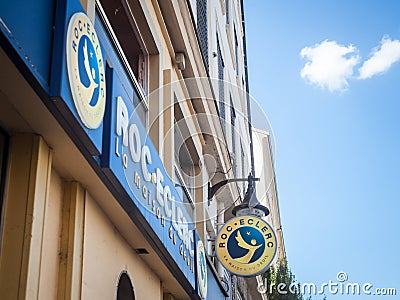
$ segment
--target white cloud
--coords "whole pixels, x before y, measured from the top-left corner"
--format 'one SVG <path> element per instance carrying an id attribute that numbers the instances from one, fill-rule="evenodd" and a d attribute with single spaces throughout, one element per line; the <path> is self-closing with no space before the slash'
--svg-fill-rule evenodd
<path id="1" fill-rule="evenodd" d="M 363 63 L 363 64 L 359 69 L 359 79 L 366 79 L 378 74 L 381 74 L 385 72 L 396 62 L 400 60 L 400 40 L 391 40 L 388 36 L 384 36 L 381 41 L 380 47 L 373 49 L 371 57 Z"/>
<path id="2" fill-rule="evenodd" d="M 347 47 L 339 44 L 335 41 L 330 41 L 326 40 L 311 47 L 305 47 L 301 50 L 300 55 L 308 60 L 307 62 L 301 71 L 302 78 L 318 86 L 322 89 L 326 88 L 330 91 L 344 91 L 348 86 L 348 79 L 352 77 L 353 73 L 353 69 L 359 62 L 359 57 L 357 48 L 352 45 Z"/>

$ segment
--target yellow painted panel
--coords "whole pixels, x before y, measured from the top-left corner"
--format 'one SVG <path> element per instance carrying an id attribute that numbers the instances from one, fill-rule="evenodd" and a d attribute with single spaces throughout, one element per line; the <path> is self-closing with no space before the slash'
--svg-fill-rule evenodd
<path id="1" fill-rule="evenodd" d="M 10 155 L 9 176 L 7 190 L 3 232 L 1 249 L 0 278 L 0 290 L 7 299 L 38 299 L 42 251 L 43 227 L 46 203 L 48 198 L 48 193 L 51 168 L 52 153 L 41 137 L 30 134 L 17 134 L 11 138 L 10 147 L 11 151 Z"/>
<path id="2" fill-rule="evenodd" d="M 45 221 L 43 231 L 42 257 L 43 257 L 41 266 L 39 292 L 39 299 L 57 299 L 57 293 L 59 270 L 59 254 L 61 230 L 62 210 L 63 186 L 62 180 L 56 172 L 52 170 L 50 182 L 50 186 L 49 195 L 46 207 Z"/>
<path id="3" fill-rule="evenodd" d="M 64 202 L 62 214 L 62 233 L 61 238 L 60 261 L 59 289 L 57 299 L 81 299 L 82 275 L 82 256 L 83 246 L 84 224 L 85 196 L 85 192 L 78 182 L 66 182 L 64 186 Z"/>
<path id="4" fill-rule="evenodd" d="M 127 271 L 133 285 L 136 299 L 153 299 L 151 300 L 163 299 L 160 279 L 156 275 L 134 251 L 123 238 L 93 199 L 88 194 L 86 200 L 84 245 L 82 289 L 82 299 L 116 299 L 118 279 L 122 271 Z"/>

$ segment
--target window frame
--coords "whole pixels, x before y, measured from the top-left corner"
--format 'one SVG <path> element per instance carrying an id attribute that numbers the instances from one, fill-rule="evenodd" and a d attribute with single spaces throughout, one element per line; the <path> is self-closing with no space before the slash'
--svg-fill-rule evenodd
<path id="1" fill-rule="evenodd" d="M 175 174 L 177 175 L 179 182 L 174 184 L 179 184 L 179 185 L 182 189 L 188 198 L 189 202 L 193 209 L 195 208 L 194 200 L 192 195 L 191 194 L 187 185 L 183 178 L 182 174 L 177 166 L 176 165 L 174 166 Z M 183 202 L 183 199 L 182 200 Z"/>
<path id="2" fill-rule="evenodd" d="M 239 76 L 239 44 L 237 35 L 236 26 L 234 23 L 234 40 L 235 58 L 236 76 Z"/>
<path id="3" fill-rule="evenodd" d="M 149 110 L 149 105 L 148 98 L 145 93 L 147 88 L 143 88 L 139 83 L 137 79 L 121 46 L 110 22 L 99 0 L 95 0 L 95 11 L 97 15 L 103 24 L 109 38 L 112 43 L 117 54 L 124 68 L 127 75 L 135 89 L 140 99 L 143 104 L 147 114 L 148 114 Z M 148 72 L 149 68 L 148 63 L 148 53 L 144 53 L 144 62 L 147 66 L 146 69 L 147 69 L 144 80 L 146 85 L 148 85 Z M 146 118 L 148 119 L 147 115 Z"/>
<path id="4" fill-rule="evenodd" d="M 225 0 L 225 8 L 226 20 L 226 24 L 229 25 L 230 23 L 230 13 L 231 15 L 230 8 L 230 0 Z"/>

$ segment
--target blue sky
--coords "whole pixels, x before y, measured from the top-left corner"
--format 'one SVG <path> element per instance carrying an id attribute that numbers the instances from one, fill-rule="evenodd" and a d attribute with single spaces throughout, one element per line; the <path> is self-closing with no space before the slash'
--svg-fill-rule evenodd
<path id="1" fill-rule="evenodd" d="M 245 1 L 245 8 L 250 86 L 250 93 L 262 106 L 271 124 L 276 144 L 276 171 L 286 250 L 290 266 L 299 281 L 320 283 L 337 280 L 335 275 L 342 270 L 348 274 L 348 282 L 371 283 L 374 288 L 397 288 L 397 296 L 346 296 L 326 294 L 329 299 L 398 299 L 400 294 L 400 115 L 400 13 L 400 1 L 342 1 L 282 1 Z"/>

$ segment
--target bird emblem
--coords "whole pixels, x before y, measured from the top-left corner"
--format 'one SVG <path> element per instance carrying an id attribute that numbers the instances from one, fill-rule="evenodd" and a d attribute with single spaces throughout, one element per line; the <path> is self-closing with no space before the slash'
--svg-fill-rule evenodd
<path id="1" fill-rule="evenodd" d="M 87 103 L 90 103 L 94 93 L 94 91 L 98 86 L 99 84 L 95 82 L 96 74 L 95 70 L 94 68 L 90 69 L 89 59 L 88 55 L 89 56 L 87 44 L 87 40 L 85 38 L 83 47 L 84 63 L 85 70 L 90 82 L 88 87 L 87 87 L 83 84 L 81 84 L 83 99 L 86 99 Z M 82 83 L 82 80 L 83 79 L 79 78 L 81 83 Z"/>
<path id="2" fill-rule="evenodd" d="M 201 258 L 200 266 L 201 270 L 201 276 L 203 280 L 205 277 L 206 272 L 205 265 L 204 257 L 202 255 Z"/>
<path id="3" fill-rule="evenodd" d="M 250 240 L 250 244 L 245 241 L 242 237 L 240 231 L 239 229 L 235 238 L 238 243 L 238 246 L 244 249 L 247 249 L 248 251 L 244 256 L 237 258 L 235 258 L 236 261 L 240 263 L 245 264 L 249 263 L 254 255 L 255 251 L 262 246 L 262 244 L 256 245 L 256 240 L 254 239 Z"/>

